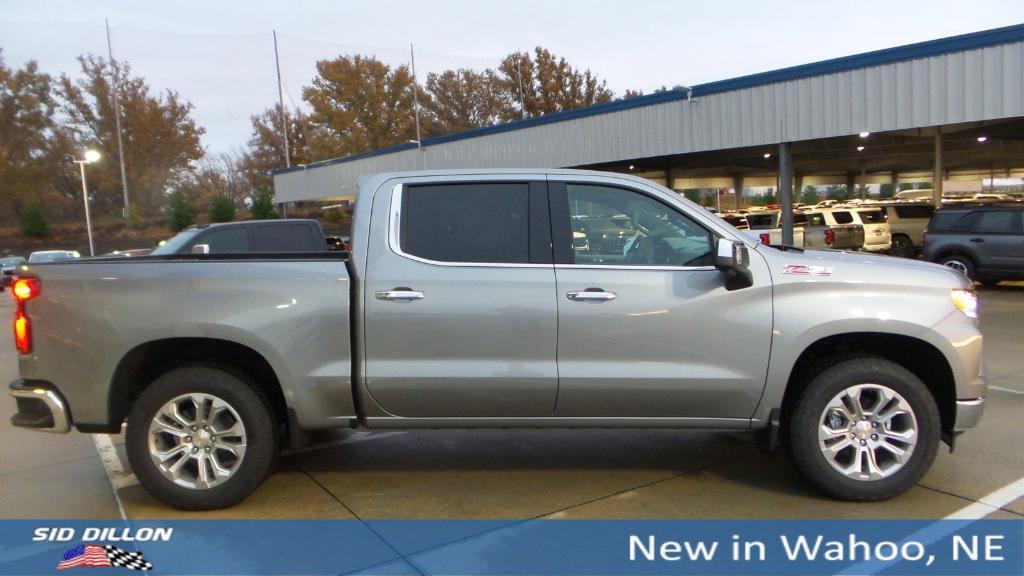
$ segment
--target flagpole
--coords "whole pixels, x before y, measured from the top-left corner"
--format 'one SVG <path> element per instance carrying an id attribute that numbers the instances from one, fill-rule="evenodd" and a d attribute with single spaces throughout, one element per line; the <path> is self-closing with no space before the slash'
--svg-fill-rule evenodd
<path id="1" fill-rule="evenodd" d="M 410 43 L 410 53 L 413 83 L 414 108 L 416 131 L 416 137 L 417 147 L 421 149 L 422 145 L 420 123 L 420 111 L 418 99 L 418 86 L 416 73 L 413 43 Z"/>
<path id="2" fill-rule="evenodd" d="M 120 105 L 118 99 L 119 84 L 118 79 L 117 68 L 113 58 L 111 36 L 109 24 L 109 20 L 105 18 L 106 31 L 108 47 L 108 59 L 111 67 L 112 83 L 112 88 L 111 92 L 115 117 L 121 179 L 123 195 L 124 211 L 123 217 L 127 220 L 129 217 L 130 211 L 128 189 L 124 156 L 121 115 Z"/>

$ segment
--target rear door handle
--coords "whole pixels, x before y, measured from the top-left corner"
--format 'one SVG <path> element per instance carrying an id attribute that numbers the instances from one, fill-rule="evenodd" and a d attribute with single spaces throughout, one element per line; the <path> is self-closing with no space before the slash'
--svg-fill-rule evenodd
<path id="1" fill-rule="evenodd" d="M 599 303 L 610 301 L 617 298 L 617 294 L 613 292 L 607 292 L 600 288 L 588 288 L 582 291 L 578 291 L 568 292 L 566 296 L 570 301 L 595 302 Z"/>
<path id="2" fill-rule="evenodd" d="M 982 243 L 986 241 L 982 238 L 971 238 L 969 241 L 973 243 Z"/>
<path id="3" fill-rule="evenodd" d="M 422 291 L 417 291 L 407 287 L 397 287 L 391 290 L 382 290 L 375 292 L 375 297 L 379 300 L 402 301 L 422 300 L 425 296 Z"/>

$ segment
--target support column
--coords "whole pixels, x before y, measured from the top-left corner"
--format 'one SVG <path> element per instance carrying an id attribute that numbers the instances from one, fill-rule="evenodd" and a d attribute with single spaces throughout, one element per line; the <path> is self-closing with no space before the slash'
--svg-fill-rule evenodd
<path id="1" fill-rule="evenodd" d="M 734 209 L 739 211 L 740 205 L 740 197 L 743 192 L 743 183 L 744 179 L 742 174 L 733 174 L 733 187 L 735 194 L 735 204 Z"/>
<path id="2" fill-rule="evenodd" d="M 856 189 L 856 173 L 851 171 L 846 172 L 846 186 L 847 200 L 852 199 Z"/>
<path id="3" fill-rule="evenodd" d="M 942 206 L 943 186 L 943 161 L 942 144 L 941 129 L 937 127 L 934 139 L 934 155 L 932 185 L 933 183 L 933 203 L 938 208 Z"/>
<path id="4" fill-rule="evenodd" d="M 793 245 L 794 241 L 793 220 L 793 171 L 790 145 L 787 141 L 779 144 L 779 193 L 781 209 L 782 241 L 784 245 Z"/>
<path id="5" fill-rule="evenodd" d="M 793 187 L 794 191 L 793 198 L 795 203 L 797 199 L 802 199 L 804 175 L 802 174 L 794 174 L 794 185 Z"/>
<path id="6" fill-rule="evenodd" d="M 892 190 L 893 198 L 899 191 L 898 176 L 898 172 L 894 169 L 890 174 L 890 179 Z"/>

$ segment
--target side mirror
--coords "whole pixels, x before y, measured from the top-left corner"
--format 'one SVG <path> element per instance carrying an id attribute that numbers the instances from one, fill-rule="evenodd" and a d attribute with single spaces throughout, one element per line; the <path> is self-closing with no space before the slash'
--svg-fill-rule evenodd
<path id="1" fill-rule="evenodd" d="M 210 254 L 210 248 L 208 244 L 197 244 L 192 246 L 191 251 L 192 254 Z"/>
<path id="2" fill-rule="evenodd" d="M 726 275 L 726 281 L 725 286 L 728 291 L 749 287 L 753 284 L 752 275 L 748 267 L 749 258 L 747 247 L 742 243 L 732 240 L 721 238 L 716 240 L 715 249 L 715 268 Z"/>

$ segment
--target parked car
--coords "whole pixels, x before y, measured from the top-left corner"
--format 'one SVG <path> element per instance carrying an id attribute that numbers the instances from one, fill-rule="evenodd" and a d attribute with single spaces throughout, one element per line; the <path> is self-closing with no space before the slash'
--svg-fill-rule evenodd
<path id="1" fill-rule="evenodd" d="M 833 209 L 818 209 L 804 212 L 807 220 L 804 230 L 804 247 L 846 250 L 859 250 L 865 243 L 865 234 L 864 225 L 857 223 L 853 223 L 853 218 L 840 217 L 846 222 L 839 223 L 832 214 Z"/>
<path id="2" fill-rule="evenodd" d="M 964 204 L 946 206 L 937 211 L 928 226 L 924 243 L 924 258 L 929 261 L 940 263 L 984 284 L 995 284 L 1002 280 L 1024 279 L 1024 205 L 1015 203 L 1006 204 L 968 205 Z"/>
<path id="3" fill-rule="evenodd" d="M 360 426 L 372 429 L 552 427 L 705 428 L 784 434 L 797 466 L 818 488 L 839 499 L 887 499 L 915 485 L 930 466 L 940 445 L 979 422 L 986 394 L 976 296 L 963 275 L 929 263 L 846 252 L 786 249 L 760 245 L 713 215 L 650 181 L 628 175 L 564 170 L 462 170 L 380 174 L 360 179 L 353 221 L 353 252 L 285 253 L 246 258 L 216 252 L 29 265 L 12 292 L 17 300 L 15 341 L 21 378 L 10 385 L 17 402 L 14 425 L 56 432 L 119 432 L 126 420 L 126 455 L 141 485 L 170 505 L 192 510 L 234 505 L 254 490 L 270 471 L 281 442 L 300 447 L 310 430 Z M 573 215 L 624 214 L 634 232 L 622 254 L 574 249 Z M 213 240 L 191 237 L 184 247 Z"/>
<path id="4" fill-rule="evenodd" d="M 877 205 L 885 212 L 891 235 L 891 254 L 898 256 L 912 258 L 917 256 L 923 244 L 924 232 L 935 211 L 934 205 L 926 203 L 912 203 L 891 202 Z"/>
<path id="5" fill-rule="evenodd" d="M 329 249 L 319 222 L 314 220 L 285 219 L 281 220 L 255 220 L 191 226 L 150 252 L 155 256 L 178 254 L 276 253 L 283 252 L 323 252 Z"/>
<path id="6" fill-rule="evenodd" d="M 28 263 L 35 263 L 52 262 L 64 260 L 76 259 L 80 258 L 80 252 L 73 250 L 50 250 L 46 251 L 40 251 L 32 252 L 28 259 Z"/>
<path id="7" fill-rule="evenodd" d="M 763 244 L 778 245 L 784 244 L 782 239 L 781 216 L 781 211 L 776 210 L 747 214 L 746 219 L 749 229 L 746 234 Z M 794 215 L 793 246 L 804 247 L 804 227 L 806 223 L 806 216 L 801 213 Z"/>
<path id="8" fill-rule="evenodd" d="M 15 274 L 17 267 L 26 262 L 26 258 L 19 256 L 11 256 L 0 259 L 0 274 L 2 274 L 2 284 L 5 289 L 10 283 Z"/>
<path id="9" fill-rule="evenodd" d="M 350 236 L 325 236 L 325 241 L 329 250 L 334 251 L 349 251 L 351 246 L 351 240 Z"/>
<path id="10" fill-rule="evenodd" d="M 851 222 L 861 224 L 864 229 L 864 243 L 861 250 L 872 252 L 888 252 L 891 248 L 892 241 L 890 229 L 886 216 L 886 212 L 880 208 L 872 207 L 865 207 L 861 205 L 845 210 L 836 209 L 832 210 L 832 217 L 838 222 L 846 222 L 848 218 L 844 211 L 852 218 Z"/>

